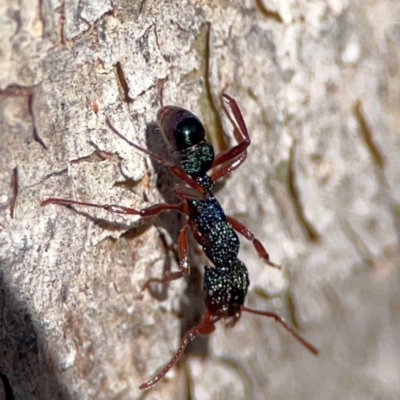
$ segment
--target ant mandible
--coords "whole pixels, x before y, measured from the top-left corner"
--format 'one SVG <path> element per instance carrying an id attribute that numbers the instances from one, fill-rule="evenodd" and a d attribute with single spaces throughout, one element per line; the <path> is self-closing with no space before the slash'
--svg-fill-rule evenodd
<path id="1" fill-rule="evenodd" d="M 233 98 L 224 93 L 223 97 L 228 104 L 234 118 L 233 120 L 225 106 L 223 108 L 233 126 L 235 139 L 238 143 L 233 147 L 215 156 L 212 145 L 206 141 L 205 130 L 200 120 L 188 110 L 173 106 L 162 107 L 157 114 L 158 124 L 166 140 L 172 148 L 180 166 L 175 165 L 134 143 L 118 132 L 106 117 L 106 123 L 111 131 L 137 150 L 149 156 L 165 166 L 182 181 L 185 185 L 176 185 L 173 190 L 182 201 L 177 204 L 160 203 L 140 210 L 118 205 L 102 205 L 57 198 L 49 198 L 41 202 L 41 207 L 48 204 L 77 205 L 101 208 L 119 214 L 139 215 L 143 217 L 153 216 L 165 211 L 174 210 L 185 214 L 187 218 L 178 236 L 179 271 L 167 273 L 163 278 L 151 278 L 142 286 L 141 293 L 152 283 L 165 283 L 181 278 L 190 272 L 188 257 L 189 252 L 187 235 L 189 228 L 213 265 L 205 267 L 203 286 L 203 293 L 206 309 L 202 322 L 188 331 L 182 338 L 180 347 L 167 365 L 152 378 L 141 385 L 139 389 L 148 389 L 157 383 L 179 359 L 190 341 L 200 334 L 206 335 L 215 330 L 215 323 L 224 318 L 231 318 L 229 326 L 234 326 L 243 312 L 264 316 L 273 319 L 280 324 L 296 339 L 312 353 L 318 355 L 318 350 L 291 328 L 281 316 L 273 312 L 254 310 L 243 305 L 249 284 L 248 272 L 244 263 L 238 259 L 239 241 L 236 231 L 252 242 L 259 255 L 270 267 L 281 268 L 270 261 L 269 256 L 264 247 L 251 231 L 235 219 L 225 215 L 221 206 L 213 194 L 214 183 L 240 166 L 246 158 L 247 149 L 251 141 L 239 107 Z M 206 173 L 212 169 L 211 175 Z"/>

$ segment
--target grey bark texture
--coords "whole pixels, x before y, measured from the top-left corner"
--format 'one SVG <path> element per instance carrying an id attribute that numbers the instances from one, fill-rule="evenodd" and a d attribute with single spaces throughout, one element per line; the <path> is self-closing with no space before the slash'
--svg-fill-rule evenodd
<path id="1" fill-rule="evenodd" d="M 73 0 L 12 2 L 0 0 L 0 370 L 0 397 L 10 399 L 276 399 L 400 399 L 400 271 L 399 267 L 400 181 L 400 2 L 396 0 L 249 0 L 241 1 Z M 181 334 L 200 319 L 202 308 L 201 267 L 207 261 L 193 242 L 191 279 L 173 282 L 166 288 L 154 288 L 138 301 L 140 286 L 151 276 L 161 276 L 165 269 L 176 269 L 176 239 L 183 219 L 172 212 L 152 220 L 114 215 L 95 208 L 51 206 L 40 208 L 40 201 L 51 196 L 103 204 L 118 204 L 139 208 L 172 199 L 170 178 L 164 169 L 128 146 L 105 126 L 105 116 L 130 139 L 163 154 L 165 147 L 153 126 L 160 103 L 178 105 L 194 111 L 205 123 L 209 136 L 219 151 L 235 143 L 231 127 L 222 112 L 220 96 L 224 90 L 235 98 L 241 108 L 252 139 L 246 162 L 229 177 L 216 194 L 227 213 L 241 220 L 265 245 L 274 261 L 285 267 L 279 272 L 263 264 L 249 242 L 242 240 L 240 258 L 248 265 L 251 283 L 246 305 L 280 313 L 321 351 L 318 357 L 313 356 L 276 323 L 265 318 L 245 314 L 232 330 L 220 323 L 209 337 L 196 339 L 179 364 L 153 389 L 142 394 L 137 387 L 165 364 L 179 346 Z M 12 219 L 10 213 L 12 170 L 18 168 L 18 194 Z"/>

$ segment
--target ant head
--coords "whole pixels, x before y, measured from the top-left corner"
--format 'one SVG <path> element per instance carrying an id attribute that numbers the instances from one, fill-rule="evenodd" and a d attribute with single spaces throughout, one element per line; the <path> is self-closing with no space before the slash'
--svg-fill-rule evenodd
<path id="1" fill-rule="evenodd" d="M 222 267 L 205 267 L 203 290 L 205 303 L 208 311 L 213 315 L 223 315 L 227 317 L 235 316 L 242 309 L 249 284 L 248 272 L 246 267 L 242 261 L 235 259 L 234 262 Z"/>
<path id="2" fill-rule="evenodd" d="M 205 129 L 201 122 L 194 114 L 187 110 L 173 106 L 165 106 L 160 109 L 157 114 L 157 121 L 162 132 L 173 149 L 178 151 L 182 151 L 190 148 L 204 141 L 205 139 Z"/>
<path id="3" fill-rule="evenodd" d="M 158 111 L 157 118 L 158 123 L 163 134 L 170 145 L 178 154 L 182 168 L 189 175 L 193 178 L 205 175 L 208 170 L 212 167 L 214 160 L 214 151 L 212 145 L 206 141 L 204 127 L 200 120 L 195 115 L 189 111 L 175 106 L 165 106 Z"/>

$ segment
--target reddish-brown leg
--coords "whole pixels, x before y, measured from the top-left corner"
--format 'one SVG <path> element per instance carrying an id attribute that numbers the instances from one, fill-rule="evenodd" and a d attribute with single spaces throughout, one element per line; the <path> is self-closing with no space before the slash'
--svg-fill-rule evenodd
<path id="1" fill-rule="evenodd" d="M 182 202 L 178 204 L 159 203 L 143 209 L 139 210 L 128 207 L 117 205 L 102 205 L 93 203 L 83 202 L 65 199 L 57 198 L 48 198 L 40 203 L 41 206 L 45 206 L 49 204 L 70 205 L 78 205 L 99 208 L 115 213 L 119 214 L 134 215 L 139 215 L 143 217 L 153 216 L 165 211 L 175 210 L 185 214 L 187 214 L 187 209 L 186 202 Z"/>
<path id="2" fill-rule="evenodd" d="M 205 196 L 207 194 L 205 190 L 194 180 L 189 176 L 180 168 L 172 164 L 160 157 L 156 154 L 132 142 L 123 135 L 113 126 L 108 118 L 106 118 L 106 123 L 110 130 L 127 143 L 132 147 L 141 152 L 149 156 L 166 167 L 181 180 L 191 187 L 196 190 L 200 193 Z"/>
<path id="3" fill-rule="evenodd" d="M 140 299 L 143 295 L 144 291 L 148 288 L 151 283 L 159 283 L 163 284 L 180 278 L 190 273 L 190 267 L 188 259 L 189 257 L 189 250 L 187 234 L 189 226 L 195 238 L 198 243 L 201 244 L 203 239 L 199 232 L 195 223 L 189 218 L 185 223 L 180 232 L 178 240 L 179 266 L 180 270 L 176 272 L 172 272 L 168 273 L 162 278 L 151 278 L 142 286 L 140 294 Z M 180 191 L 176 192 L 181 195 Z"/>
<path id="4" fill-rule="evenodd" d="M 270 261 L 270 258 L 268 253 L 260 241 L 255 237 L 253 232 L 237 220 L 231 217 L 227 216 L 228 222 L 232 225 L 233 229 L 241 234 L 247 239 L 252 242 L 254 247 L 261 258 L 270 266 L 274 268 L 280 269 L 282 267 Z"/>
<path id="5" fill-rule="evenodd" d="M 299 334 L 286 322 L 284 318 L 277 314 L 272 312 L 268 312 L 260 311 L 252 309 L 242 306 L 242 311 L 254 314 L 268 317 L 273 319 L 280 324 L 297 340 L 311 352 L 315 355 L 319 355 L 319 351 L 311 344 L 307 341 Z"/>
<path id="6" fill-rule="evenodd" d="M 204 240 L 203 236 L 201 234 L 198 230 L 196 225 L 193 221 L 189 219 L 188 222 L 191 229 L 193 235 L 195 239 L 204 249 L 206 245 L 207 245 Z"/>
<path id="7" fill-rule="evenodd" d="M 153 386 L 163 378 L 166 374 L 176 363 L 179 359 L 183 353 L 189 342 L 195 338 L 199 334 L 207 335 L 208 334 L 215 330 L 215 323 L 223 317 L 221 316 L 214 316 L 206 312 L 201 323 L 188 331 L 181 340 L 181 344 L 178 350 L 167 365 L 158 373 L 155 376 L 139 386 L 139 389 L 143 390 L 148 389 Z"/>
<path id="8" fill-rule="evenodd" d="M 241 316 L 241 310 L 235 314 L 225 325 L 225 327 L 229 328 L 233 328 L 239 320 Z"/>
<path id="9" fill-rule="evenodd" d="M 236 102 L 232 97 L 225 93 L 223 93 L 222 97 L 227 100 L 232 111 L 233 115 L 244 138 L 244 139 L 250 143 L 250 139 L 248 131 L 242 115 L 240 110 Z"/>
<path id="10" fill-rule="evenodd" d="M 10 206 L 10 214 L 11 218 L 14 218 L 14 210 L 18 194 L 18 169 L 16 166 L 14 169 L 13 167 L 11 178 L 10 185 L 12 192 L 12 196 L 11 198 L 9 208 Z"/>
<path id="11" fill-rule="evenodd" d="M 246 151 L 250 144 L 251 143 L 249 135 L 240 110 L 235 100 L 225 93 L 222 96 L 228 103 L 236 122 L 234 122 L 224 105 L 223 108 L 234 128 L 234 135 L 239 144 L 217 155 L 214 162 L 213 167 L 218 167 L 211 176 L 214 181 L 215 181 L 231 172 L 242 164 L 246 158 Z"/>
<path id="12" fill-rule="evenodd" d="M 196 190 L 192 188 L 185 186 L 177 184 L 176 183 L 173 189 L 173 190 L 181 199 L 188 200 L 204 200 L 204 196 Z"/>
<path id="13" fill-rule="evenodd" d="M 158 283 L 162 284 L 170 282 L 181 278 L 186 275 L 190 272 L 190 267 L 188 258 L 189 251 L 187 235 L 187 231 L 189 227 L 188 222 L 186 222 L 180 231 L 178 239 L 179 266 L 179 271 L 173 272 L 167 272 L 163 278 L 151 278 L 147 280 L 141 289 L 140 297 L 142 297 L 144 292 L 149 286 L 152 283 Z"/>
<path id="14" fill-rule="evenodd" d="M 227 175 L 236 169 L 244 162 L 247 157 L 247 152 L 245 152 L 241 154 L 242 155 L 236 157 L 235 159 L 229 160 L 224 163 L 211 174 L 211 178 L 214 182 L 223 177 Z"/>

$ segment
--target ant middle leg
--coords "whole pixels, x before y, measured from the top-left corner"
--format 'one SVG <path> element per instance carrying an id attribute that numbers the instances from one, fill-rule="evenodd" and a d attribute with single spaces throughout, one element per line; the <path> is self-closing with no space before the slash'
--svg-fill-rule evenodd
<path id="1" fill-rule="evenodd" d="M 142 298 L 144 293 L 152 283 L 157 283 L 164 284 L 181 278 L 190 273 L 189 256 L 189 250 L 187 234 L 189 225 L 188 221 L 186 221 L 179 234 L 178 241 L 179 267 L 179 271 L 171 272 L 166 272 L 163 278 L 149 278 L 142 286 L 139 297 Z"/>
<path id="2" fill-rule="evenodd" d="M 40 206 L 44 206 L 49 204 L 72 205 L 78 205 L 99 208 L 119 214 L 132 215 L 139 215 L 142 217 L 154 216 L 164 211 L 175 210 L 187 215 L 188 213 L 186 201 L 176 204 L 160 203 L 140 210 L 116 205 L 103 205 L 57 198 L 49 198 L 42 201 Z M 143 296 L 144 291 L 148 288 L 151 283 L 166 283 L 180 278 L 188 274 L 190 269 L 188 258 L 189 249 L 188 248 L 187 232 L 189 225 L 187 221 L 180 232 L 178 239 L 179 265 L 179 271 L 167 273 L 163 278 L 151 278 L 145 282 L 141 289 L 139 297 Z"/>
<path id="3" fill-rule="evenodd" d="M 118 214 L 131 215 L 138 215 L 142 217 L 154 216 L 164 211 L 176 210 L 182 213 L 187 214 L 187 206 L 186 202 L 182 202 L 177 204 L 160 203 L 141 209 L 136 209 L 122 206 L 118 205 L 98 204 L 87 202 L 83 202 L 66 199 L 58 198 L 48 198 L 48 199 L 41 201 L 40 205 L 43 207 L 49 204 L 56 204 L 68 206 L 69 205 L 78 205 L 99 208 Z"/>
<path id="4" fill-rule="evenodd" d="M 227 216 L 227 219 L 233 228 L 235 230 L 244 236 L 247 240 L 251 241 L 259 256 L 270 266 L 274 268 L 280 269 L 282 267 L 270 261 L 270 257 L 268 253 L 261 242 L 256 238 L 253 232 L 244 225 L 237 220 L 231 217 Z"/>

